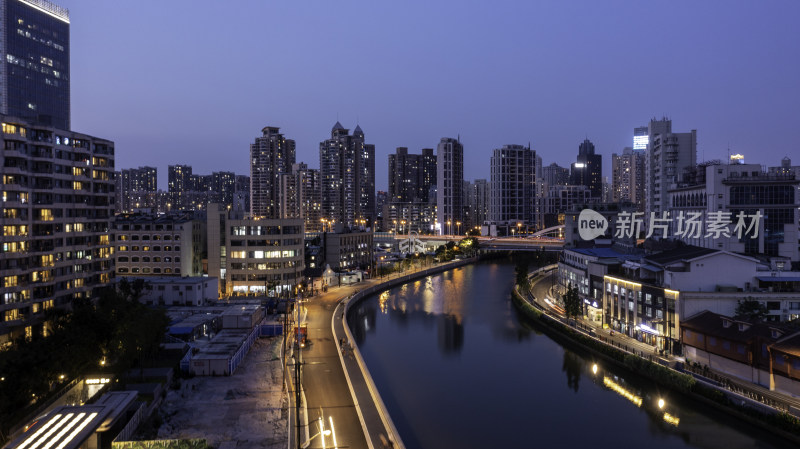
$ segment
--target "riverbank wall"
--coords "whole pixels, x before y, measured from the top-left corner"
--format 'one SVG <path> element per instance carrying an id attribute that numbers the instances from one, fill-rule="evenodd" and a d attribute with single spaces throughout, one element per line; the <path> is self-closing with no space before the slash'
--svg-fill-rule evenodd
<path id="1" fill-rule="evenodd" d="M 383 424 L 388 433 L 388 439 L 394 443 L 394 448 L 401 449 L 406 448 L 374 383 L 373 379 L 358 347 L 355 342 L 347 321 L 349 312 L 352 307 L 368 297 L 386 290 L 415 280 L 474 263 L 482 259 L 482 257 L 473 257 L 434 266 L 391 279 L 364 289 L 343 300 L 344 308 L 342 319 L 346 341 L 352 342 L 352 353 L 362 374 L 370 394 L 370 398 L 374 403 Z M 362 422 L 367 441 L 371 440 L 370 433 L 375 430 L 369 428 Z M 352 382 L 348 375 L 348 383 Z M 350 387 L 352 392 L 353 388 L 352 383 Z"/>

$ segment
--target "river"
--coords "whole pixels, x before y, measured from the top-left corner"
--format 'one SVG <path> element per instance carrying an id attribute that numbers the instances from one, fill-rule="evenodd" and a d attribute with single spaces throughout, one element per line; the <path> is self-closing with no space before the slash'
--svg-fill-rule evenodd
<path id="1" fill-rule="evenodd" d="M 485 262 L 456 269 L 390 289 L 367 299 L 352 308 L 348 317 L 352 332 L 381 395 L 407 448 L 480 448 L 569 447 L 592 448 L 784 448 L 787 444 L 748 424 L 711 409 L 622 370 L 612 369 L 582 354 L 573 353 L 531 327 L 517 313 L 510 299 L 515 267 L 509 263 Z"/>

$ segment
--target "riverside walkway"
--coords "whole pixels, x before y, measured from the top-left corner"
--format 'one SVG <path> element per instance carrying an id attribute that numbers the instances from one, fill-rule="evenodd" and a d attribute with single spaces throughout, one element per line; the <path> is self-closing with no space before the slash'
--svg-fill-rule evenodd
<path id="1" fill-rule="evenodd" d="M 603 329 L 601 324 L 588 320 L 577 318 L 574 327 L 587 335 L 606 344 L 657 363 L 672 367 L 681 366 L 679 370 L 691 375 L 697 379 L 719 389 L 725 390 L 729 397 L 738 399 L 743 402 L 758 403 L 757 409 L 761 406 L 800 416 L 800 399 L 769 390 L 759 385 L 733 378 L 722 373 L 711 370 L 699 370 L 684 365 L 685 359 L 669 355 L 660 355 L 654 352 L 653 346 L 641 342 L 618 332 L 613 334 L 607 329 Z M 553 297 L 552 293 L 554 272 L 550 265 L 531 274 L 529 278 L 531 288 L 527 300 L 552 318 L 566 325 L 570 325 L 563 315 L 549 305 L 544 299 Z"/>

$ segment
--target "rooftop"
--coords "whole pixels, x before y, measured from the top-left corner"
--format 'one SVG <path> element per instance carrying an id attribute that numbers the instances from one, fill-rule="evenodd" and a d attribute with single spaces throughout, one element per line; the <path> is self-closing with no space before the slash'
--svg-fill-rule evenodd
<path id="1" fill-rule="evenodd" d="M 795 332 L 795 333 L 785 337 L 779 340 L 771 346 L 771 350 L 776 350 L 793 355 L 793 356 L 800 357 L 800 332 Z"/>
<path id="2" fill-rule="evenodd" d="M 567 250 L 573 252 L 589 256 L 601 258 L 615 258 L 627 260 L 630 259 L 638 259 L 642 257 L 642 254 L 629 254 L 621 253 L 611 248 L 576 248 Z"/>
<path id="3" fill-rule="evenodd" d="M 644 257 L 648 261 L 662 266 L 681 261 L 688 261 L 711 254 L 721 252 L 718 250 L 688 245 L 670 250 L 651 255 Z"/>
<path id="4" fill-rule="evenodd" d="M 762 323 L 753 323 L 714 313 L 707 310 L 688 318 L 681 323 L 681 327 L 700 332 L 704 334 L 721 338 L 732 341 L 746 343 L 757 337 L 762 337 L 773 341 L 772 330 L 777 327 Z M 743 330 L 740 330 L 740 324 L 744 325 Z M 726 328 L 725 324 L 726 320 L 729 324 Z"/>
<path id="5" fill-rule="evenodd" d="M 133 213 L 127 214 L 119 214 L 114 217 L 114 224 L 136 224 L 140 223 L 155 224 L 179 224 L 194 220 L 196 217 L 193 211 L 185 211 L 166 214 Z"/>

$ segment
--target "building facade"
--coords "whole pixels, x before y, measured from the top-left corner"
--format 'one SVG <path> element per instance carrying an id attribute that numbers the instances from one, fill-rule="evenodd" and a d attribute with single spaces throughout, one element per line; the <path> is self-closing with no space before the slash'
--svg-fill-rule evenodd
<path id="1" fill-rule="evenodd" d="M 225 297 L 237 295 L 291 294 L 304 280 L 302 273 L 304 269 L 304 237 L 303 220 L 299 218 L 287 219 L 271 219 L 247 217 L 239 214 L 234 210 L 222 209 L 219 204 L 213 203 L 208 206 L 207 217 L 208 249 L 208 276 L 219 278 L 220 296 Z"/>
<path id="2" fill-rule="evenodd" d="M 254 143 L 250 145 L 250 212 L 252 216 L 274 219 L 280 218 L 280 210 L 281 204 L 280 188 L 281 176 L 285 174 L 291 174 L 292 166 L 295 162 L 296 145 L 294 140 L 286 139 L 279 131 L 280 127 L 269 127 L 262 128 L 262 136 L 256 138 Z"/>
<path id="3" fill-rule="evenodd" d="M 326 232 L 322 233 L 322 242 L 324 249 L 325 259 L 325 263 L 337 272 L 361 269 L 368 269 L 372 266 L 373 244 L 373 233 L 362 231 L 353 231 L 349 232 Z"/>
<path id="4" fill-rule="evenodd" d="M 490 191 L 489 184 L 486 179 L 476 179 L 470 184 L 470 188 L 467 194 L 467 205 L 472 215 L 471 226 L 478 229 L 489 220 Z"/>
<path id="5" fill-rule="evenodd" d="M 1 0 L 0 5 L 0 44 L 0 109 L 0 113 L 18 118 L 27 122 L 67 130 L 71 129 L 70 96 L 70 20 L 68 10 L 46 0 Z"/>
<path id="6" fill-rule="evenodd" d="M 391 201 L 406 202 L 429 202 L 431 187 L 436 185 L 436 157 L 432 148 L 423 148 L 420 154 L 409 154 L 407 147 L 398 147 L 395 154 L 390 154 L 388 158 L 388 174 L 389 186 L 388 195 Z"/>
<path id="7" fill-rule="evenodd" d="M 280 208 L 280 218 L 300 218 L 304 220 L 306 232 L 318 232 L 322 229 L 320 172 L 316 169 L 309 169 L 306 163 L 293 164 L 291 174 L 282 175 L 280 195 L 281 199 Z"/>
<path id="8" fill-rule="evenodd" d="M 0 140 L 3 150 L 0 167 L 3 185 L 2 244 L 4 250 L 0 254 L 0 269 L 2 302 L 0 306 L 0 346 L 17 337 L 47 333 L 44 310 L 68 307 L 73 298 L 90 298 L 95 290 L 108 284 L 112 273 L 113 243 L 110 238 L 110 226 L 114 211 L 114 142 L 83 134 L 37 125 L 8 116 L 1 116 L 2 126 Z"/>
<path id="9" fill-rule="evenodd" d="M 651 119 L 648 128 L 648 143 L 645 160 L 645 211 L 659 213 L 668 210 L 668 188 L 679 181 L 683 172 L 695 166 L 697 149 L 697 131 L 693 130 L 688 133 L 672 133 L 672 121 L 665 118 L 661 120 Z"/>
<path id="10" fill-rule="evenodd" d="M 142 166 L 137 168 L 124 169 L 115 173 L 115 195 L 116 193 L 115 210 L 116 213 L 128 213 L 140 208 L 156 208 L 157 176 L 157 167 Z"/>
<path id="11" fill-rule="evenodd" d="M 193 212 L 183 212 L 167 214 L 121 214 L 114 218 L 115 249 L 114 257 L 116 275 L 141 277 L 198 276 L 203 275 L 202 259 L 206 234 L 205 229 L 205 220 Z"/>
<path id="12" fill-rule="evenodd" d="M 442 138 L 437 147 L 437 225 L 440 233 L 450 235 L 456 232 L 457 224 L 463 221 L 463 169 L 464 148 L 459 139 L 447 138 Z"/>
<path id="13" fill-rule="evenodd" d="M 346 226 L 355 226 L 363 220 L 370 224 L 374 223 L 376 214 L 375 209 L 375 145 L 366 144 L 363 131 L 358 125 L 352 135 L 337 121 L 332 129 L 330 139 L 320 142 L 320 168 L 322 207 L 322 217 L 330 222 L 342 224 Z"/>
<path id="14" fill-rule="evenodd" d="M 730 223 L 723 234 L 708 233 L 704 226 L 699 232 L 681 232 L 676 228 L 672 229 L 672 234 L 688 244 L 749 254 L 785 258 L 792 262 L 800 261 L 798 250 L 798 224 L 800 220 L 800 195 L 798 191 L 800 181 L 793 172 L 764 172 L 759 164 L 733 164 L 698 165 L 695 176 L 687 182 L 675 185 L 668 191 L 668 211 L 673 219 L 699 214 L 707 223 L 715 212 Z M 754 221 L 750 218 L 746 219 L 740 237 L 737 229 L 740 212 L 751 218 L 758 214 L 757 227 L 745 233 Z"/>
<path id="15" fill-rule="evenodd" d="M 513 222 L 531 225 L 535 223 L 537 202 L 536 197 L 536 174 L 541 171 L 541 167 L 537 167 L 536 153 L 529 148 L 521 145 L 504 145 L 501 149 L 494 149 L 490 162 L 490 195 L 489 220 L 498 223 L 504 223 Z"/>
<path id="16" fill-rule="evenodd" d="M 400 234 L 406 234 L 415 232 L 421 234 L 431 234 L 435 232 L 436 212 L 436 206 L 430 203 L 424 202 L 390 202 L 383 206 L 382 216 L 384 223 L 384 230 Z"/>
<path id="17" fill-rule="evenodd" d="M 586 138 L 579 146 L 579 152 L 577 156 L 576 162 L 571 165 L 570 176 L 570 184 L 586 186 L 593 197 L 600 199 L 603 195 L 602 159 L 602 155 L 595 153 L 595 147 L 593 143 Z"/>
<path id="18" fill-rule="evenodd" d="M 645 200 L 644 196 L 645 188 L 645 152 L 642 150 L 636 150 L 628 147 L 623 150 L 622 154 L 612 154 L 612 175 L 611 198 L 611 202 L 629 202 L 637 205 L 640 211 L 644 211 Z"/>
<path id="19" fill-rule="evenodd" d="M 559 185 L 569 185 L 570 176 L 570 172 L 568 168 L 562 167 L 555 163 L 553 163 L 548 166 L 543 167 L 542 171 L 543 173 L 543 181 L 547 187 Z"/>

